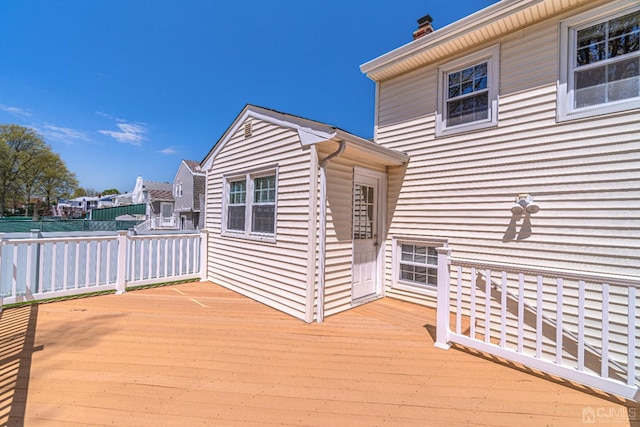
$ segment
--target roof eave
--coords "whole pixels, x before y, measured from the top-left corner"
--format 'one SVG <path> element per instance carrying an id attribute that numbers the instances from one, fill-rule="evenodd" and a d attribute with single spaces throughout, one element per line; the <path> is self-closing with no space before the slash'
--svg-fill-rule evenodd
<path id="1" fill-rule="evenodd" d="M 505 17 L 526 9 L 545 0 L 502 0 L 497 3 L 459 20 L 434 32 L 406 44 L 394 50 L 361 65 L 359 70 L 372 80 L 377 81 L 376 74 L 411 57 L 457 38 L 464 34 L 477 30 Z"/>

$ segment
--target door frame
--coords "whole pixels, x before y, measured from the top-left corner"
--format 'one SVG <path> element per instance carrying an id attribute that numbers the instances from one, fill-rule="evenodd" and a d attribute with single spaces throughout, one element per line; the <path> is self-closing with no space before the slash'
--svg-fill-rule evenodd
<path id="1" fill-rule="evenodd" d="M 387 203 L 387 173 L 358 166 L 355 166 L 353 170 L 352 185 L 351 210 L 351 219 L 352 225 L 351 229 L 352 237 L 351 266 L 351 305 L 355 306 L 383 297 L 385 293 L 384 282 L 386 243 Z M 376 199 L 376 228 L 375 232 L 378 237 L 378 241 L 375 272 L 376 276 L 375 281 L 375 293 L 355 299 L 353 296 L 353 268 L 355 264 L 354 259 L 353 228 L 353 196 L 355 189 L 356 182 L 359 177 L 373 178 L 378 180 Z"/>

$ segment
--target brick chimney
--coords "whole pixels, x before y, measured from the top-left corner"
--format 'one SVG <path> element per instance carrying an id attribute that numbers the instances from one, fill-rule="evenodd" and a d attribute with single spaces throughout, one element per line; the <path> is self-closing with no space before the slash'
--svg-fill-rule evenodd
<path id="1" fill-rule="evenodd" d="M 418 25 L 418 29 L 413 32 L 413 40 L 420 38 L 434 31 L 431 25 L 432 19 L 429 14 L 417 20 Z"/>

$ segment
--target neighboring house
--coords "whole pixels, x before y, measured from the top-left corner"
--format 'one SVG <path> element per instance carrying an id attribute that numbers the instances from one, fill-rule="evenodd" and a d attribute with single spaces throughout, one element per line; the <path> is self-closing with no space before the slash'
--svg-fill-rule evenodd
<path id="1" fill-rule="evenodd" d="M 188 160 L 182 160 L 173 182 L 174 212 L 177 219 L 179 228 L 183 230 L 191 230 L 203 228 L 204 222 L 204 215 L 201 214 L 201 210 L 204 205 L 206 174 L 201 170 L 199 162 Z"/>
<path id="2" fill-rule="evenodd" d="M 206 227 L 209 231 L 209 252 L 208 279 L 308 322 L 371 300 L 382 295 L 381 278 L 385 272 L 384 252 L 378 250 L 379 245 L 384 246 L 385 229 L 393 203 L 408 157 L 328 125 L 248 104 L 242 111 L 202 162 L 202 169 L 207 172 L 207 188 Z"/>
<path id="3" fill-rule="evenodd" d="M 177 222 L 173 213 L 174 209 L 173 186 L 171 183 L 163 183 L 151 181 L 145 181 L 139 176 L 136 181 L 135 187 L 131 194 L 131 199 L 133 204 L 146 204 L 146 213 L 147 221 L 136 227 L 137 231 L 152 229 L 177 229 Z"/>
<path id="4" fill-rule="evenodd" d="M 62 218 L 69 219 L 84 218 L 94 209 L 98 208 L 100 198 L 95 196 L 84 196 L 71 199 L 59 199 L 54 214 Z"/>

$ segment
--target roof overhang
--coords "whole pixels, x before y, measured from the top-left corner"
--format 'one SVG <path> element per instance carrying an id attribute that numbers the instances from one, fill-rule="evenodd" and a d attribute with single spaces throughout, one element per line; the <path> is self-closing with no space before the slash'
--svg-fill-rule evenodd
<path id="1" fill-rule="evenodd" d="M 346 154 L 361 160 L 386 166 L 399 166 L 408 162 L 410 158 L 407 154 L 381 146 L 373 142 L 356 136 L 340 130 L 337 130 L 331 138 L 316 142 L 316 144 L 330 142 L 339 142 L 344 141 L 346 145 L 345 150 Z M 314 145 L 310 143 L 308 146 Z"/>
<path id="2" fill-rule="evenodd" d="M 497 38 L 562 12 L 570 8 L 574 8 L 592 0 L 503 0 L 451 24 L 378 57 L 360 66 L 361 71 L 374 81 L 381 81 L 405 73 L 422 66 L 446 58 L 450 58 L 471 47 L 487 43 Z"/>

